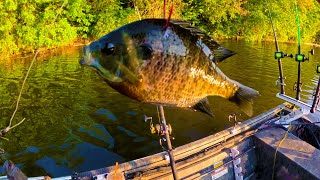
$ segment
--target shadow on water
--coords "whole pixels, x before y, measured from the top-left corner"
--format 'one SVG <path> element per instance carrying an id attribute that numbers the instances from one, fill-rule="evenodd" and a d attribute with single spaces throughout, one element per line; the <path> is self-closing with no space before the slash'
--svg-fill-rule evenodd
<path id="1" fill-rule="evenodd" d="M 152 116 L 154 124 L 158 122 L 156 107 L 151 105 L 140 104 L 118 93 L 109 87 L 91 69 L 81 67 L 78 63 L 80 56 L 80 49 L 70 53 L 66 52 L 36 61 L 27 82 L 15 123 L 25 117 L 26 121 L 7 135 L 10 141 L 0 141 L 1 145 L 7 152 L 6 156 L 21 167 L 28 176 L 52 175 L 53 177 L 67 175 L 75 171 L 79 172 L 98 168 L 138 158 L 158 152 L 162 150 L 156 136 L 150 134 L 149 123 L 143 122 L 143 115 Z M 259 114 L 283 102 L 274 96 L 280 89 L 274 85 L 278 75 L 277 62 L 273 57 L 274 43 L 248 43 L 241 41 L 226 41 L 221 43 L 226 47 L 239 53 L 218 65 L 227 76 L 259 91 L 262 96 L 255 101 L 254 108 L 254 116 Z M 182 145 L 201 138 L 231 126 L 227 118 L 230 113 L 241 113 L 240 120 L 244 120 L 248 118 L 238 107 L 222 98 L 210 97 L 209 100 L 215 115 L 214 119 L 204 114 L 176 108 L 165 108 L 166 119 L 173 126 L 174 146 Z M 30 58 L 20 58 L 0 62 L 0 78 L 1 82 L 0 91 L 0 126 L 4 127 L 12 114 L 22 81 L 30 62 Z M 291 88 L 296 80 L 297 63 L 292 59 L 284 59 L 283 63 L 287 86 L 285 91 L 290 95 L 295 95 Z M 303 63 L 302 76 L 302 81 L 307 84 L 315 75 L 314 68 L 320 56 L 316 55 L 310 62 Z M 296 53 L 296 45 L 281 44 L 280 48 L 289 53 Z M 320 52 L 320 48 L 315 48 L 316 52 Z M 304 46 L 304 48 L 311 48 L 310 46 Z M 303 49 L 306 53 L 308 49 Z"/>

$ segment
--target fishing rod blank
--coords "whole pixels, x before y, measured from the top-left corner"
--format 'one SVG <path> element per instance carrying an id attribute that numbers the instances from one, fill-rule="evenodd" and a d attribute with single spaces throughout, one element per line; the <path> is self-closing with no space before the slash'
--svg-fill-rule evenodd
<path id="1" fill-rule="evenodd" d="M 320 98 L 319 95 L 320 97 L 319 93 L 320 91 L 320 76 L 318 82 L 317 86 L 315 94 L 314 92 L 314 97 L 312 107 L 310 111 L 312 113 L 314 113 L 318 106 Z M 320 73 L 320 65 L 317 65 L 316 67 L 316 71 L 319 75 Z"/>
<path id="2" fill-rule="evenodd" d="M 300 100 L 300 94 L 302 90 L 301 88 L 302 84 L 301 79 L 301 62 L 308 61 L 309 61 L 309 54 L 314 55 L 314 49 L 310 49 L 312 50 L 308 52 L 308 57 L 304 57 L 306 56 L 303 54 L 301 54 L 301 36 L 300 25 L 300 21 L 298 13 L 298 8 L 297 1 L 295 1 L 296 18 L 296 22 L 298 27 L 298 52 L 295 56 L 295 59 L 298 63 L 298 76 L 297 81 L 294 86 L 296 91 L 296 99 L 299 100 Z"/>
<path id="3" fill-rule="evenodd" d="M 268 13 L 272 27 L 274 39 L 275 40 L 276 52 L 274 54 L 275 59 L 278 59 L 279 76 L 280 86 L 280 94 L 285 94 L 285 90 L 284 88 L 285 84 L 284 82 L 283 71 L 282 66 L 281 59 L 285 57 L 291 57 L 292 59 L 293 55 L 291 54 L 289 55 L 281 51 L 280 50 L 278 43 L 277 38 L 276 32 L 274 28 L 274 25 L 271 14 L 268 2 L 267 1 Z M 277 83 L 275 84 L 278 84 L 278 80 L 276 81 Z"/>

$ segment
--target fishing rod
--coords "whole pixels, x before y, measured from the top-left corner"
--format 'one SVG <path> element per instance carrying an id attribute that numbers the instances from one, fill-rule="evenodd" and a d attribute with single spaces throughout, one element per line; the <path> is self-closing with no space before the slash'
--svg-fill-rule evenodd
<path id="1" fill-rule="evenodd" d="M 279 80 L 276 81 L 277 86 L 278 85 L 278 81 L 280 81 L 279 86 L 280 84 L 280 94 L 285 94 L 285 86 L 283 74 L 283 71 L 281 59 L 285 57 L 291 57 L 292 59 L 293 55 L 291 54 L 289 55 L 281 51 L 280 50 L 279 45 L 277 39 L 276 31 L 275 30 L 274 25 L 271 14 L 269 6 L 269 4 L 267 1 L 268 13 L 269 17 L 272 27 L 274 39 L 275 40 L 276 52 L 274 54 L 275 59 L 278 59 L 279 76 Z"/>
<path id="2" fill-rule="evenodd" d="M 171 125 L 169 124 L 167 125 L 164 113 L 164 110 L 162 105 L 158 105 L 157 108 L 159 119 L 159 124 L 156 124 L 156 126 L 153 126 L 151 117 L 147 117 L 145 118 L 145 122 L 148 120 L 150 120 L 150 129 L 153 134 L 157 133 L 159 137 L 162 136 L 166 137 L 163 140 L 167 142 L 167 146 L 168 160 L 170 161 L 170 165 L 172 174 L 174 180 L 179 180 L 178 175 L 174 157 L 173 152 L 173 148 L 171 142 L 170 135 L 172 131 Z M 168 26 L 169 28 L 170 21 L 173 11 L 173 4 L 172 4 L 170 9 L 168 18 L 166 19 L 166 0 L 164 0 L 163 15 L 165 20 L 166 20 L 166 24 L 165 29 L 167 30 Z M 162 141 L 160 138 L 160 143 L 162 147 Z"/>
<path id="3" fill-rule="evenodd" d="M 318 106 L 320 99 L 320 93 L 319 95 L 320 89 L 320 75 L 319 77 L 317 87 L 315 93 L 313 95 L 314 97 L 312 107 L 310 111 L 312 113 L 314 113 Z M 320 73 L 320 65 L 317 65 L 316 67 L 316 71 L 319 75 Z"/>
<path id="4" fill-rule="evenodd" d="M 294 88 L 296 91 L 296 99 L 299 100 L 300 100 L 300 94 L 302 90 L 301 88 L 302 84 L 301 79 L 301 63 L 307 61 L 309 61 L 309 54 L 314 55 L 314 49 L 310 49 L 312 50 L 308 52 L 308 57 L 304 57 L 306 56 L 303 54 L 301 54 L 301 36 L 300 25 L 300 21 L 298 11 L 298 5 L 296 0 L 295 2 L 296 20 L 296 21 L 298 28 L 298 52 L 295 56 L 295 59 L 298 63 L 298 73 L 297 82 L 295 82 L 294 87 Z"/>
<path id="5" fill-rule="evenodd" d="M 164 135 L 165 137 L 165 139 L 164 139 L 167 143 L 167 148 L 168 148 L 167 152 L 169 157 L 170 165 L 173 177 L 174 180 L 179 180 L 177 170 L 173 153 L 173 150 L 171 142 L 170 135 L 172 131 L 170 124 L 168 124 L 167 126 L 163 108 L 163 106 L 162 105 L 158 105 L 157 108 L 159 115 L 159 121 L 161 122 L 161 126 L 160 124 L 156 125 L 156 127 L 153 131 L 158 133 L 158 135 Z M 166 31 L 169 26 L 171 17 L 173 13 L 173 5 L 175 4 L 172 4 L 170 9 L 168 18 L 166 19 L 166 0 L 164 0 L 163 15 L 166 20 L 166 26 L 165 27 Z M 161 141 L 160 139 L 160 142 L 162 145 Z"/>

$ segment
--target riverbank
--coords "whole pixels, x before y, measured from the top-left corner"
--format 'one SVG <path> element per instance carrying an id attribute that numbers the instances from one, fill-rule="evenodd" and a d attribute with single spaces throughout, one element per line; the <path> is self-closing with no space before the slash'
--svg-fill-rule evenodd
<path id="1" fill-rule="evenodd" d="M 73 46 L 77 39 L 98 38 L 115 29 L 129 23 L 139 19 L 154 18 L 163 18 L 163 2 L 150 0 L 142 0 L 134 3 L 131 1 L 104 1 L 106 0 L 97 1 L 79 0 L 53 3 L 41 0 L 34 2 L 20 1 L 4 4 L 0 12 L 4 16 L 0 31 L 0 58 L 7 58 L 36 52 L 38 47 L 46 47 L 40 49 L 42 53 L 53 50 L 61 46 Z M 175 0 L 174 4 L 168 3 L 167 7 L 174 7 L 171 19 L 182 19 L 191 22 L 195 26 L 209 33 L 213 33 L 216 37 L 241 39 L 238 35 L 246 37 L 245 40 L 256 41 L 261 41 L 265 37 L 273 39 L 269 15 L 266 10 L 266 6 L 264 1 L 259 2 L 243 1 L 229 1 L 223 0 L 218 2 L 214 2 L 207 0 L 202 1 L 182 0 Z M 296 39 L 297 35 L 297 27 L 295 15 L 295 5 L 290 1 L 286 0 L 283 0 L 272 3 L 271 14 L 273 18 L 273 22 L 279 40 L 288 41 Z M 318 27 L 320 26 L 320 5 L 311 1 L 303 0 L 298 5 L 301 26 L 301 33 L 302 41 L 309 42 L 320 42 L 320 32 Z"/>
<path id="2" fill-rule="evenodd" d="M 37 52 L 38 51 L 39 51 L 38 56 L 45 56 L 49 54 L 56 53 L 54 52 L 69 51 L 67 50 L 71 48 L 73 49 L 84 46 L 96 40 L 97 39 L 82 39 L 80 40 L 76 40 L 66 45 L 59 46 L 46 48 L 47 47 L 44 47 L 32 50 L 33 51 L 23 51 L 10 55 L 4 56 L 6 55 L 0 54 L 0 60 L 3 59 L 9 59 L 17 57 L 25 56 L 27 57 L 31 56 Z M 230 40 L 239 41 L 245 40 L 244 37 L 236 36 L 238 37 L 228 38 L 229 39 L 221 38 L 215 38 L 219 41 L 226 41 Z M 306 43 L 302 43 L 302 45 L 307 45 L 315 47 L 320 47 L 320 44 L 312 43 L 308 42 Z M 279 43 L 294 44 L 298 43 L 294 41 L 287 41 L 285 42 L 279 41 Z M 263 41 L 259 41 L 261 42 L 265 42 L 269 43 L 273 42 L 274 44 L 274 39 L 266 39 Z"/>
<path id="3" fill-rule="evenodd" d="M 62 50 L 66 50 L 70 48 L 75 48 L 83 46 L 90 43 L 90 42 L 94 41 L 94 39 L 88 40 L 90 39 L 85 39 L 83 40 L 76 40 L 71 43 L 69 43 L 65 45 L 50 47 L 41 47 L 36 49 L 30 50 L 29 51 L 25 50 L 14 53 L 10 55 L 2 54 L 0 54 L 0 60 L 5 59 L 3 60 L 8 59 L 24 56 L 28 57 L 34 54 L 38 51 L 39 51 L 38 56 L 42 56 L 44 55 L 62 51 Z"/>

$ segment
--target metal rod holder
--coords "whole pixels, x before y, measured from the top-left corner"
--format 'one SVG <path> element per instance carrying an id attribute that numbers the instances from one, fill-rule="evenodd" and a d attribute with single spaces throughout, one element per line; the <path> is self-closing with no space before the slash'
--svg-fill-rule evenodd
<path id="1" fill-rule="evenodd" d="M 168 152 L 167 150 L 170 160 L 170 164 L 174 180 L 178 180 L 177 172 L 175 164 L 174 156 L 173 155 L 173 151 L 169 134 L 168 129 L 165 118 L 163 107 L 162 105 L 158 105 L 159 109 L 160 119 L 162 124 L 164 128 L 164 132 L 168 148 Z"/>
<path id="2" fill-rule="evenodd" d="M 300 94 L 302 90 L 301 88 L 302 84 L 301 79 L 301 62 L 298 62 L 298 75 L 297 80 L 296 95 L 296 99 L 299 100 L 300 100 Z M 299 51 L 300 53 L 300 50 Z"/>
<path id="3" fill-rule="evenodd" d="M 280 84 L 280 92 L 281 94 L 285 94 L 285 87 L 284 89 L 285 83 L 284 85 L 283 71 L 282 67 L 281 58 L 279 58 L 278 61 L 279 74 Z"/>

